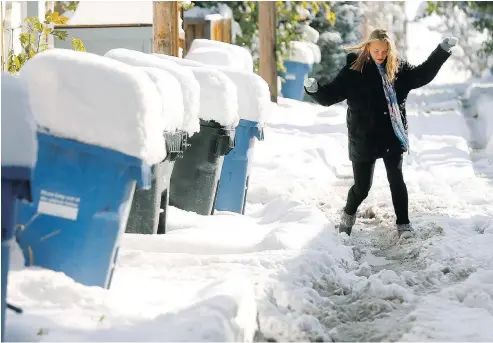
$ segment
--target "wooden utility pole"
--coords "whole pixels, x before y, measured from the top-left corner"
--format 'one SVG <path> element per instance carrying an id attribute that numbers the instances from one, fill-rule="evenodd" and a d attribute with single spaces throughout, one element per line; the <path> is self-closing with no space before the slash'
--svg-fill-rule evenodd
<path id="1" fill-rule="evenodd" d="M 165 54 L 178 57 L 179 39 L 179 5 L 178 1 L 153 1 L 153 53 Z"/>
<path id="2" fill-rule="evenodd" d="M 277 75 L 278 77 L 277 69 L 276 46 L 276 12 L 275 1 L 258 1 L 259 11 L 259 24 L 260 46 L 260 74 L 268 84 L 270 91 L 272 101 L 277 103 L 278 90 L 277 89 Z"/>

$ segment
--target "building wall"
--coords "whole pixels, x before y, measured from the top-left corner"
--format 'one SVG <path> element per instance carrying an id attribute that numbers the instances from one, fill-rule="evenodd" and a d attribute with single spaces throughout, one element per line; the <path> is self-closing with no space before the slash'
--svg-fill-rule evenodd
<path id="1" fill-rule="evenodd" d="M 87 51 L 99 55 L 103 55 L 109 50 L 117 48 L 123 48 L 140 51 L 147 53 L 152 53 L 152 26 L 132 26 L 128 27 L 109 26 L 105 27 L 95 27 L 59 28 L 67 31 L 70 37 L 81 39 Z M 65 41 L 55 40 L 55 48 L 72 49 L 71 39 Z"/>

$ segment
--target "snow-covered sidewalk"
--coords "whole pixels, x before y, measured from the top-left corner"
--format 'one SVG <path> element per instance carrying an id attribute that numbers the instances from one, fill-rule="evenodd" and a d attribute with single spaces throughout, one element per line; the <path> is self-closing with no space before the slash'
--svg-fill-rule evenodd
<path id="1" fill-rule="evenodd" d="M 347 156 L 346 108 L 342 105 L 329 108 L 282 99 L 268 123 L 265 141 L 257 143 L 245 217 L 227 212 L 205 217 L 171 208 L 169 219 L 170 232 L 163 236 L 126 235 L 111 291 L 83 286 L 58 273 L 34 268 L 10 272 L 8 302 L 24 309 L 23 315 L 8 313 L 6 340 L 11 341 L 243 341 L 273 339 L 280 341 L 320 340 L 327 341 L 487 341 L 493 337 L 493 188 L 490 180 L 478 176 L 469 154 L 467 126 L 457 103 L 448 99 L 460 92 L 460 88 L 444 86 L 419 90 L 409 99 L 411 154 L 405 157 L 405 177 L 410 195 L 411 218 L 418 236 L 410 241 L 398 241 L 393 228 L 394 215 L 383 163 L 378 161 L 371 194 L 363 204 L 353 236 L 338 235 L 333 228 L 352 182 L 351 166 Z M 493 167 L 482 165 L 483 170 Z"/>

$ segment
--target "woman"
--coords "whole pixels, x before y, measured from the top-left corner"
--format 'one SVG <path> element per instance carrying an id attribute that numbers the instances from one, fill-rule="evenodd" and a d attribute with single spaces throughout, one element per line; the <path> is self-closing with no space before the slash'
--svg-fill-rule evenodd
<path id="1" fill-rule="evenodd" d="M 424 86 L 433 80 L 443 64 L 451 54 L 450 49 L 457 44 L 458 39 L 454 37 L 445 38 L 423 64 L 414 66 L 398 57 L 394 42 L 390 38 L 386 30 L 378 29 L 371 33 L 368 39 L 357 46 L 345 48 L 359 52 L 347 54 L 346 64 L 333 81 L 325 85 L 319 85 L 314 78 L 305 79 L 305 91 L 320 105 L 329 106 L 347 99 L 347 119 L 349 146 L 349 156 L 353 166 L 354 185 L 350 188 L 339 226 L 339 232 L 350 234 L 356 219 L 357 209 L 367 196 L 372 184 L 373 175 L 376 159 L 383 158 L 390 187 L 399 237 L 408 238 L 413 237 L 413 230 L 408 217 L 408 194 L 402 171 L 403 153 L 409 150 L 408 130 L 405 103 L 410 90 Z"/>

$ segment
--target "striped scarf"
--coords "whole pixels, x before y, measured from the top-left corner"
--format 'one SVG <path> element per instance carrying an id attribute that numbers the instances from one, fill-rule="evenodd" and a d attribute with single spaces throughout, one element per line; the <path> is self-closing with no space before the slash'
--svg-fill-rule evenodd
<path id="1" fill-rule="evenodd" d="M 409 149 L 409 142 L 408 137 L 403 124 L 398 104 L 396 93 L 393 85 L 390 81 L 387 74 L 384 66 L 380 64 L 376 63 L 377 66 L 382 79 L 384 91 L 388 106 L 389 110 L 390 118 L 394 132 L 396 136 L 404 148 L 407 150 Z"/>

